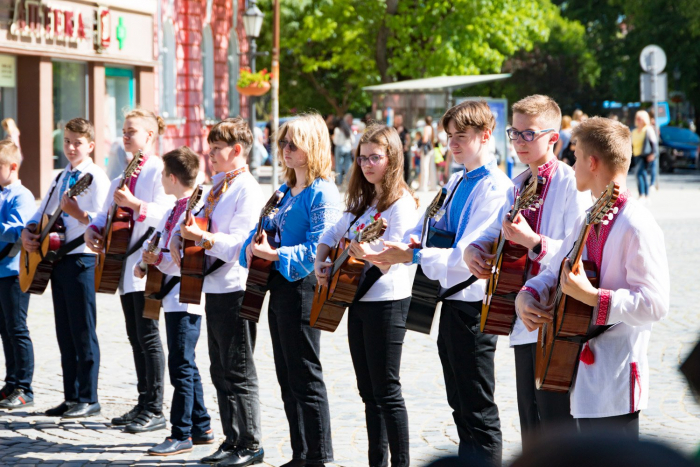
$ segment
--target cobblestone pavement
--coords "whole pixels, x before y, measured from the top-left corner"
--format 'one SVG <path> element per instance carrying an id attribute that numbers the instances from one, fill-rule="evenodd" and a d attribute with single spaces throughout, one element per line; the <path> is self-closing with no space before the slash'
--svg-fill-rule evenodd
<path id="1" fill-rule="evenodd" d="M 146 449 L 169 434 L 168 430 L 142 435 L 129 435 L 110 425 L 108 419 L 129 410 L 136 400 L 135 378 L 130 348 L 127 342 L 120 305 L 116 296 L 98 295 L 98 332 L 102 355 L 99 388 L 102 416 L 76 422 L 65 422 L 42 415 L 43 411 L 63 400 L 59 353 L 55 336 L 50 295 L 48 290 L 43 296 L 33 296 L 30 303 L 29 324 L 35 347 L 36 369 L 34 379 L 36 406 L 22 412 L 0 412 L 0 465 L 164 465 L 198 465 L 197 460 L 212 451 L 212 446 L 198 446 L 192 453 L 168 458 L 156 458 L 146 455 Z M 655 327 L 650 343 L 651 393 L 649 408 L 642 413 L 641 430 L 644 437 L 661 440 L 686 452 L 696 450 L 700 431 L 700 407 L 694 400 L 677 368 L 697 340 L 700 329 L 700 316 L 691 304 L 699 298 L 697 291 L 700 273 L 689 265 L 700 263 L 700 176 L 689 174 L 662 177 L 662 190 L 652 196 L 650 206 L 665 232 L 672 279 L 672 298 L 669 318 Z M 458 438 L 445 396 L 442 375 L 434 337 L 408 332 L 405 342 L 401 377 L 410 419 L 412 465 L 422 465 L 440 456 L 456 453 Z M 324 333 L 322 341 L 324 373 L 329 393 L 336 464 L 344 466 L 366 466 L 366 436 L 363 407 L 357 392 L 347 344 L 346 326 L 343 322 L 336 333 Z M 261 384 L 263 443 L 267 464 L 278 466 L 291 458 L 288 430 L 275 373 L 265 312 L 261 320 L 256 358 Z M 506 339 L 501 338 L 496 356 L 497 397 L 503 429 L 505 462 L 512 460 L 520 450 L 519 424 L 516 404 L 513 358 Z M 204 381 L 206 403 L 213 417 L 213 428 L 221 434 L 214 390 L 209 377 L 205 330 L 204 325 L 198 348 L 197 359 Z M 167 385 L 165 399 L 168 412 L 173 389 Z"/>

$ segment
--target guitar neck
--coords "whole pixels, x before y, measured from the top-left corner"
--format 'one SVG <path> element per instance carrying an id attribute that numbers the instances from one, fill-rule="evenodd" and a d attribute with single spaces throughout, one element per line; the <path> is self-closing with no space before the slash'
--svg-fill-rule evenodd
<path id="1" fill-rule="evenodd" d="M 348 259 L 349 255 L 349 247 L 343 250 L 343 251 L 334 262 L 332 267 L 331 276 L 337 271 L 338 271 L 345 261 Z"/>
<path id="2" fill-rule="evenodd" d="M 578 265 L 581 259 L 583 251 L 584 246 L 590 233 L 592 225 L 587 223 L 583 227 L 576 242 L 574 246 L 572 258 L 571 257 L 572 272 L 576 273 L 578 270 Z"/>
<path id="3" fill-rule="evenodd" d="M 42 243 L 63 211 L 59 206 L 52 215 L 47 224 L 44 228 L 40 234 L 40 238 L 39 243 Z"/>

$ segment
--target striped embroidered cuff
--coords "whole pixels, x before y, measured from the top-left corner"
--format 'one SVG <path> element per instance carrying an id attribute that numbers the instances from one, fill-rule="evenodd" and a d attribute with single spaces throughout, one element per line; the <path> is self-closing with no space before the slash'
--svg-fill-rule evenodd
<path id="1" fill-rule="evenodd" d="M 88 228 L 92 229 L 94 231 L 99 234 L 101 234 L 100 230 L 94 225 L 89 225 Z"/>
<path id="2" fill-rule="evenodd" d="M 612 291 L 605 289 L 599 288 L 598 306 L 598 312 L 595 325 L 606 325 L 608 318 Z"/>
<path id="3" fill-rule="evenodd" d="M 163 259 L 163 254 L 161 251 L 158 256 L 158 258 L 154 264 L 154 266 L 156 266 L 160 265 Z"/>
<path id="4" fill-rule="evenodd" d="M 534 288 L 526 286 L 523 286 L 520 290 L 520 292 L 526 292 L 530 294 L 539 302 L 540 298 L 539 294 Z"/>
<path id="5" fill-rule="evenodd" d="M 469 245 L 472 246 L 477 249 L 481 251 L 482 252 L 486 253 L 483 248 L 479 245 L 475 243 L 473 243 Z"/>
<path id="6" fill-rule="evenodd" d="M 147 216 L 148 204 L 144 202 L 145 203 L 141 203 L 139 210 L 139 216 L 136 220 L 136 222 L 144 222 Z"/>
<path id="7" fill-rule="evenodd" d="M 538 263 L 546 256 L 547 252 L 547 237 L 544 237 L 546 236 L 540 234 L 540 238 L 541 250 L 539 254 L 533 261 Z"/>

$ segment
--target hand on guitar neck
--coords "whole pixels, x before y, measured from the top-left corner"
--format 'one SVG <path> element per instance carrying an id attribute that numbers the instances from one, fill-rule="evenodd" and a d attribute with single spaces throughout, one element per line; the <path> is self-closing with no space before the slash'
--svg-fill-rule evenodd
<path id="1" fill-rule="evenodd" d="M 195 221 L 194 223 L 194 216 L 188 211 L 185 218 L 181 224 L 181 229 L 180 231 L 182 238 L 196 242 L 201 242 L 207 232 L 203 231 Z"/>
<path id="2" fill-rule="evenodd" d="M 599 290 L 592 285 L 586 274 L 582 259 L 573 269 L 570 261 L 568 258 L 565 262 L 561 271 L 561 285 L 562 293 L 590 306 L 594 307 L 598 304 Z"/>
<path id="3" fill-rule="evenodd" d="M 88 214 L 79 207 L 76 197 L 68 197 L 66 192 L 61 198 L 60 205 L 60 209 L 64 212 L 80 222 L 85 225 L 89 225 L 90 221 Z"/>
<path id="4" fill-rule="evenodd" d="M 508 216 L 504 221 L 502 227 L 506 240 L 519 244 L 531 250 L 533 248 L 540 243 L 540 236 L 534 232 L 526 220 L 519 211 L 512 222 L 510 219 L 510 213 L 506 216 Z"/>
<path id="5" fill-rule="evenodd" d="M 132 209 L 135 212 L 139 212 L 142 202 L 132 194 L 127 185 L 125 185 L 114 191 L 113 200 L 116 205 L 120 207 Z"/>
<path id="6" fill-rule="evenodd" d="M 246 258 L 249 265 L 253 256 L 261 258 L 270 261 L 279 261 L 279 256 L 277 252 L 269 243 L 265 230 L 262 230 L 260 234 L 255 237 L 246 250 Z"/>

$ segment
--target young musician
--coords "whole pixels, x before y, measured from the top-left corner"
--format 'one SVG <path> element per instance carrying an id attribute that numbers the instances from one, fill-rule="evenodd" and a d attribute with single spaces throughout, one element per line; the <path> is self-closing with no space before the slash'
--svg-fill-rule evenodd
<path id="1" fill-rule="evenodd" d="M 135 407 L 122 416 L 111 419 L 114 425 L 125 426 L 125 432 L 134 433 L 146 432 L 165 428 L 166 420 L 162 413 L 164 366 L 164 356 L 157 321 L 143 317 L 145 280 L 134 276 L 132 272 L 139 259 L 138 249 L 148 239 L 168 208 L 174 201 L 173 197 L 165 195 L 161 181 L 163 162 L 153 151 L 157 136 L 164 132 L 165 124 L 162 118 L 145 109 L 134 109 L 126 115 L 123 127 L 124 150 L 134 156 L 141 150 L 144 154 L 138 170 L 121 189 L 117 190 L 122 177 L 112 180 L 107 200 L 98 215 L 94 218 L 85 234 L 86 245 L 93 251 L 101 253 L 104 249 L 105 230 L 109 213 L 113 204 L 132 211 L 133 227 L 119 285 L 120 297 L 125 320 L 127 334 L 133 353 L 137 378 L 138 401 Z"/>
<path id="2" fill-rule="evenodd" d="M 274 218 L 265 220 L 265 230 L 276 230 L 275 239 L 269 239 L 264 231 L 259 238 L 249 237 L 240 258 L 241 264 L 247 267 L 253 255 L 274 262 L 274 271 L 269 279 L 270 295 L 268 314 L 277 376 L 289 425 L 293 459 L 286 466 L 319 465 L 333 461 L 329 408 L 320 359 L 320 330 L 310 328 L 310 314 L 316 280 L 313 270 L 318 242 L 323 234 L 340 219 L 340 197 L 336 186 L 331 180 L 331 158 L 329 133 L 323 119 L 317 114 L 306 114 L 289 121 L 280 130 L 278 143 L 286 174 L 286 183 L 279 188 L 285 195 Z M 281 246 L 274 250 L 269 244 L 274 240 Z"/>
<path id="3" fill-rule="evenodd" d="M 411 296 L 411 275 L 408 266 L 401 264 L 390 267 L 374 268 L 374 275 L 368 272 L 373 265 L 367 262 L 361 283 L 374 280 L 371 287 L 359 286 L 367 292 L 350 306 L 348 321 L 348 339 L 360 396 L 364 400 L 369 448 L 369 465 L 386 465 L 388 460 L 387 439 L 391 455 L 391 466 L 409 466 L 409 441 L 408 418 L 399 380 L 399 374 L 406 319 Z M 351 173 L 347 195 L 347 210 L 339 221 L 321 237 L 317 250 L 315 270 L 319 283 L 328 284 L 328 263 L 324 262 L 331 250 L 344 237 L 352 239 L 351 254 L 357 257 L 374 249 L 374 245 L 355 242 L 357 235 L 365 226 L 384 218 L 389 223 L 383 239 L 391 241 L 401 241 L 408 229 L 414 226 L 417 218 L 416 203 L 403 178 L 403 146 L 396 129 L 383 125 L 373 125 L 366 129 L 360 141 Z"/>
<path id="4" fill-rule="evenodd" d="M 210 158 L 215 175 L 212 179 L 213 186 L 198 217 L 209 219 L 210 231 L 202 231 L 191 218 L 180 224 L 178 233 L 173 236 L 170 245 L 171 256 L 179 267 L 181 245 L 181 238 L 195 241 L 206 250 L 207 261 L 203 289 L 206 296 L 205 312 L 206 316 L 211 378 L 216 390 L 225 440 L 213 454 L 203 458 L 202 462 L 220 465 L 241 466 L 261 463 L 265 454 L 261 444 L 261 429 L 258 379 L 253 355 L 257 334 L 257 324 L 239 317 L 248 272 L 237 262 L 243 243 L 254 226 L 263 204 L 263 194 L 257 182 L 249 171 L 246 161 L 253 144 L 253 134 L 244 119 L 238 117 L 224 120 L 213 127 L 207 137 L 210 147 Z"/>
<path id="5" fill-rule="evenodd" d="M 584 221 L 582 216 L 544 272 L 528 281 L 516 300 L 516 309 L 526 328 L 531 331 L 552 320 L 551 295 L 561 275 L 561 292 L 594 308 L 595 325 L 615 325 L 587 342 L 582 349 L 580 362 L 571 390 L 571 411 L 582 433 L 615 428 L 637 438 L 639 433 L 639 411 L 647 406 L 649 373 L 647 350 L 652 324 L 664 318 L 668 314 L 670 281 L 663 234 L 653 217 L 638 201 L 630 198 L 626 183 L 631 157 L 630 131 L 624 124 L 597 116 L 580 124 L 573 131 L 572 139 L 577 139 L 575 174 L 578 189 L 599 196 L 612 180 L 620 186 L 620 194 L 615 204 L 617 212 L 607 225 L 599 224 L 592 228 L 586 242 L 583 257 L 596 263 L 600 280 L 598 289 L 592 286 L 581 262 L 575 274 L 568 259 L 560 272 L 560 265 L 572 248 Z"/>
<path id="6" fill-rule="evenodd" d="M 4 386 L 0 391 L 0 409 L 14 409 L 33 405 L 32 379 L 34 368 L 34 356 L 33 347 L 26 321 L 30 294 L 21 291 L 19 281 L 19 255 L 14 255 L 13 246 L 19 240 L 23 228 L 36 210 L 33 194 L 19 181 L 19 168 L 21 164 L 21 156 L 18 148 L 10 139 L 0 140 L 0 335 L 4 350 L 6 373 Z"/>
<path id="7" fill-rule="evenodd" d="M 540 177 L 544 184 L 541 192 L 539 209 L 524 210 L 511 221 L 506 215 L 515 201 L 511 192 L 498 219 L 482 236 L 465 250 L 464 259 L 473 275 L 486 279 L 492 275 L 490 263 L 495 256 L 490 254 L 492 244 L 497 241 L 502 227 L 506 240 L 529 248 L 526 274 L 530 278 L 549 266 L 552 258 L 559 250 L 563 241 L 573 230 L 576 221 L 584 210 L 590 206 L 590 193 L 577 191 L 573 169 L 557 160 L 552 149 L 560 136 L 558 131 L 561 119 L 561 111 L 556 102 L 548 96 L 532 95 L 513 104 L 513 125 L 508 132 L 520 161 L 528 165 L 527 169 L 513 180 L 517 190 L 521 192 L 534 176 Z M 537 391 L 535 384 L 535 358 L 537 331 L 528 331 L 518 317 L 510 335 L 510 344 L 515 354 L 516 382 L 517 396 L 523 446 L 527 446 L 540 428 L 558 429 L 573 425 L 573 419 L 570 414 L 568 395 L 549 391 Z"/>
<path id="8" fill-rule="evenodd" d="M 214 437 L 205 405 L 200 374 L 195 361 L 195 348 L 200 334 L 201 318 L 203 307 L 196 305 L 180 304 L 179 299 L 180 286 L 179 281 L 162 299 L 165 320 L 168 350 L 168 366 L 171 382 L 174 388 L 170 418 L 171 426 L 171 435 L 164 442 L 149 449 L 148 453 L 152 455 L 167 456 L 193 451 L 193 444 L 210 444 L 214 442 Z M 194 189 L 199 169 L 199 156 L 187 147 L 183 146 L 162 156 L 164 166 L 162 177 L 162 185 L 166 194 L 175 196 L 177 200 L 174 207 L 165 213 L 155 232 L 162 232 L 157 252 L 146 251 L 151 242 L 146 243 L 142 252 L 142 263 L 156 266 L 165 276 L 163 286 L 173 280 L 177 281 L 180 273 L 172 258 L 167 246 L 174 231 L 184 216 L 189 199 Z M 146 272 L 139 262 L 134 268 L 133 272 L 138 278 L 146 277 Z"/>
<path id="9" fill-rule="evenodd" d="M 494 399 L 495 376 L 494 371 L 494 358 L 497 336 L 480 333 L 480 316 L 486 281 L 480 280 L 469 285 L 463 283 L 472 276 L 463 260 L 464 250 L 492 224 L 513 185 L 504 173 L 499 170 L 488 146 L 496 120 L 484 101 L 465 101 L 447 111 L 441 120 L 449 138 L 449 146 L 456 161 L 464 165 L 465 170 L 452 176 L 445 187 L 449 193 L 439 221 L 431 221 L 430 228 L 443 230 L 443 236 L 455 236 L 450 248 L 438 248 L 429 243 L 422 249 L 418 248 L 422 221 L 411 231 L 410 244 L 385 242 L 386 251 L 376 254 L 367 254 L 363 258 L 380 264 L 419 263 L 424 274 L 430 279 L 440 280 L 441 294 L 454 287 L 458 288 L 443 300 L 438 337 L 438 349 L 443 368 L 448 401 L 452 409 L 460 440 L 459 454 L 465 459 L 475 453 L 484 456 L 495 465 L 500 465 L 502 454 L 502 437 L 498 412 Z"/>
<path id="10" fill-rule="evenodd" d="M 48 193 L 22 233 L 23 246 L 27 252 L 35 252 L 40 247 L 37 226 L 43 214 L 50 216 L 60 207 L 63 212 L 60 218 L 65 228 L 65 245 L 75 247 L 54 263 L 51 278 L 51 286 L 57 338 L 60 352 L 64 387 L 64 402 L 46 411 L 46 415 L 67 418 L 79 418 L 99 414 L 101 409 L 97 394 L 100 353 L 96 332 L 95 269 L 96 257 L 83 242 L 82 238 L 87 226 L 101 208 L 107 198 L 109 181 L 104 171 L 93 162 L 90 155 L 94 149 L 94 129 L 91 123 L 82 118 L 74 118 L 67 123 L 64 130 L 63 151 L 69 162 L 65 169 L 51 185 Z M 93 180 L 88 189 L 80 196 L 68 198 L 65 192 L 87 173 L 92 174 Z"/>

